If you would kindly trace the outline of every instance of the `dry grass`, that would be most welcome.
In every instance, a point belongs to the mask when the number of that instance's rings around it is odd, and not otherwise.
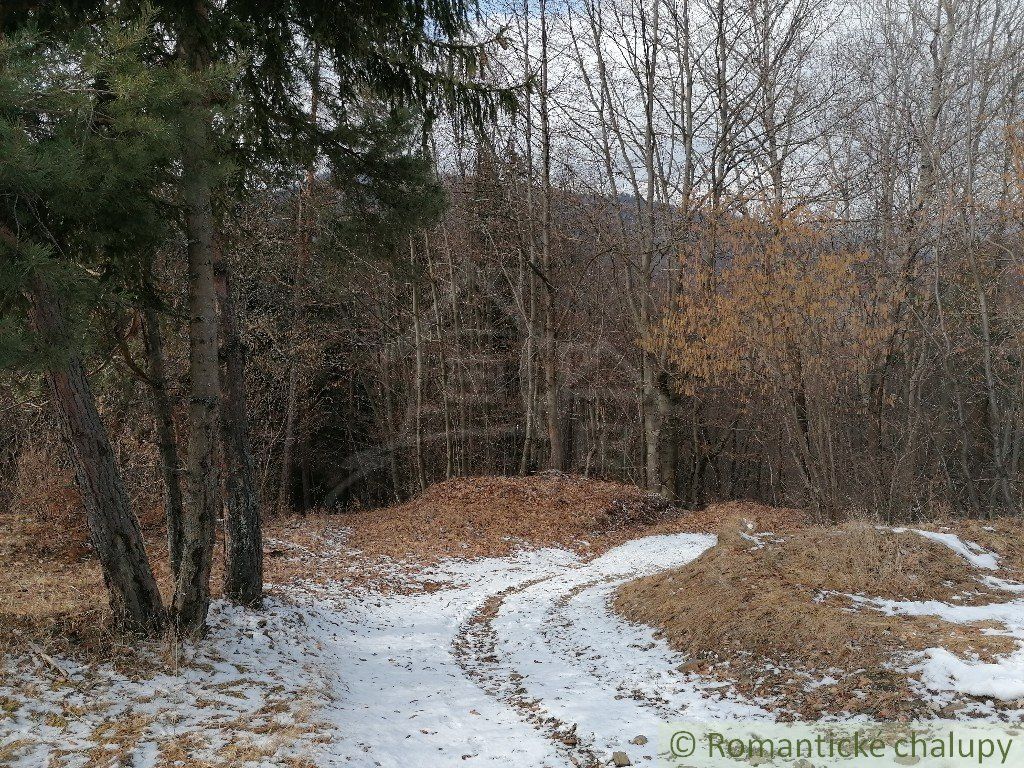
[[[0,559],[4,564],[5,579],[0,585],[0,651],[29,639],[48,646],[61,639],[69,645],[85,647],[100,641],[104,634],[101,629],[109,610],[99,567],[84,545],[86,535],[60,525],[58,520],[50,527],[49,521],[26,515],[11,515],[0,517]]]
[[[762,527],[784,530],[803,521],[802,512],[741,502],[715,505],[697,513],[681,510],[630,485],[556,473],[545,473],[529,477],[482,477],[454,479],[435,485],[406,504],[348,514],[313,514],[265,520],[265,560],[268,583],[333,580],[396,589],[403,585],[387,564],[398,560],[414,567],[452,557],[502,556],[524,546],[563,546],[590,557],[635,536],[686,531],[714,531],[723,517],[739,513],[757,517]],[[33,488],[33,497],[18,497],[8,513],[0,515],[0,562],[6,563],[5,579],[0,581],[0,650],[26,650],[31,642],[51,653],[106,657],[122,655],[127,646],[108,629],[109,609],[100,571],[89,545],[85,519],[72,476],[49,467],[44,474],[51,480]],[[139,516],[153,567],[165,599],[171,592],[161,510],[146,507]],[[215,595],[219,592],[222,547],[217,543],[212,584]]]
[[[99,658],[116,657],[131,648],[132,642],[111,632],[108,598],[99,565],[90,547],[84,512],[72,488],[61,502],[33,507],[20,504],[0,517],[0,563],[4,564],[4,579],[0,580],[0,652],[31,649],[31,643],[50,652]],[[322,555],[324,538],[342,526],[338,516],[317,515],[298,518],[282,518],[267,521],[266,565],[268,582],[286,582],[307,575],[316,568],[317,553]],[[149,510],[140,519],[150,559],[159,586],[166,602],[171,597],[172,585],[166,556],[165,529],[160,511]],[[218,536],[211,587],[215,598],[221,591],[223,546]],[[295,542],[298,552],[280,553],[277,548],[279,542]]]
[[[803,523],[806,515],[798,510],[768,507],[750,502],[718,503],[698,512],[683,510],[632,485],[556,473],[544,473],[528,477],[502,477],[498,476],[459,478],[438,483],[405,504],[343,516],[352,531],[346,543],[367,555],[430,563],[446,557],[468,558],[505,556],[524,546],[557,546],[571,549],[590,557],[638,536],[685,532],[713,532],[723,518],[742,512],[754,517],[764,526],[784,530]]]
[[[603,538],[606,542],[626,537],[636,527],[672,519],[679,511],[631,486],[560,475],[528,478],[470,478],[440,483],[405,505],[353,514],[314,514],[265,520],[267,582],[337,579],[349,583],[366,582],[375,572],[364,564],[386,558],[424,564],[450,556],[472,557],[505,554],[523,545],[571,544],[580,547],[580,537]],[[84,513],[70,475],[51,474],[52,482],[38,488],[32,498],[18,497],[7,514],[0,514],[0,562],[5,563],[5,580],[0,581],[0,650],[25,650],[34,644],[48,652],[103,657],[123,651],[122,640],[108,630],[109,608],[99,566],[91,551]],[[140,519],[154,571],[166,600],[172,591],[165,553],[165,531],[160,510],[146,510]],[[212,584],[215,595],[219,593],[222,547],[217,543]]]
[[[868,610],[852,610],[847,594],[915,600],[949,600],[962,593],[983,591],[974,568],[947,548],[912,533],[896,534],[859,522],[832,528],[807,526],[784,537],[758,536],[759,544],[740,535],[740,518],[732,518],[720,535],[720,544],[689,565],[630,582],[619,589],[614,605],[629,619],[651,625],[675,648],[693,657],[692,668],[739,682],[740,691],[772,695],[795,713],[812,718],[831,712],[851,711],[890,718],[926,715],[906,676],[887,669],[887,662],[904,652],[942,645],[959,654],[976,653],[984,657],[1008,652],[1016,646],[1009,638],[984,634],[981,626],[958,626],[931,617],[892,617]],[[837,684],[806,691],[796,671],[839,674]],[[1007,600],[1007,593],[984,595],[987,602]]]
[[[5,566],[0,585],[0,655],[13,651],[11,670],[37,670],[34,675],[7,680],[13,698],[0,698],[0,725],[27,701],[42,701],[63,689],[88,690],[98,699],[82,708],[57,695],[53,707],[29,708],[25,717],[63,732],[108,705],[105,673],[95,663],[111,662],[116,672],[138,681],[157,671],[176,673],[180,647],[169,641],[163,661],[149,644],[138,644],[109,630],[110,612],[100,570],[89,544],[85,518],[71,477],[53,471],[47,484],[35,488],[33,497],[19,496],[9,512],[0,514],[0,560]],[[85,751],[57,750],[50,755],[54,766],[72,758],[99,766],[129,761],[143,740],[157,743],[159,766],[244,765],[254,761],[308,768],[313,764],[297,756],[286,756],[294,744],[311,741],[315,726],[301,700],[274,686],[265,690],[265,706],[251,715],[221,724],[212,716],[205,733],[182,731],[168,733],[151,715],[127,714],[104,722],[87,735],[91,746]],[[268,521],[267,529],[270,542],[295,542],[296,551],[309,556],[267,557],[268,579],[289,580],[312,560],[317,549],[323,557],[323,538],[340,527],[336,515],[332,521],[320,517]],[[170,592],[161,510],[140,507],[140,522],[157,578],[166,599]],[[210,694],[245,697],[240,689],[266,689],[264,674],[252,679],[210,686]],[[0,746],[0,765],[34,749],[39,740],[32,738]],[[90,665],[83,678],[66,675],[62,657],[73,657]],[[213,587],[219,593],[222,547],[218,541]],[[195,706],[215,706],[199,694]],[[202,669],[203,663],[193,660],[190,665]],[[162,722],[173,715],[161,711]]]

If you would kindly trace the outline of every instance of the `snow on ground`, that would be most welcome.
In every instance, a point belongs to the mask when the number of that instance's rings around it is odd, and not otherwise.
[[[599,757],[610,758],[612,751],[626,751],[631,759],[655,759],[659,721],[770,717],[766,711],[750,703],[714,696],[705,685],[677,671],[683,659],[654,638],[648,629],[625,623],[606,608],[615,588],[628,579],[686,564],[715,543],[713,535],[653,536],[628,543],[579,568],[572,569],[509,594],[493,624],[498,637],[497,650],[505,676],[517,675],[528,697],[539,699],[546,711],[563,723],[577,726],[576,733]],[[631,745],[638,735],[647,740],[645,744]]]
[[[606,604],[615,585],[623,580],[690,561],[714,543],[714,537],[693,535],[651,537],[630,542],[586,564],[569,552],[550,549],[522,553],[516,557],[444,564],[426,576],[458,585],[430,593],[349,602],[325,589],[314,590],[321,602],[337,601],[331,624],[323,625],[320,638],[334,661],[340,688],[328,715],[337,727],[337,743],[327,746],[316,764],[416,768],[483,765],[570,766],[565,743],[535,727],[510,698],[531,702],[541,721],[552,717],[575,730],[580,743],[609,758],[611,749],[627,751],[631,757],[653,753],[657,724],[674,712],[695,719],[767,713],[739,702],[719,703],[701,684],[676,671],[683,660],[644,631],[618,620]],[[458,641],[484,605],[497,598],[503,603],[489,625],[496,636],[495,660],[475,658],[473,649]],[[651,740],[646,749],[627,743],[640,734]],[[526,692],[509,698],[503,694],[519,687]],[[657,696],[668,699],[659,706]]]
[[[933,616],[955,624],[990,622],[1003,627],[983,631],[1007,635],[1018,641],[1018,650],[991,663],[976,659],[964,659],[943,648],[929,648],[913,669],[920,672],[923,686],[934,694],[958,694],[1009,701],[1024,699],[1024,600],[1018,599],[1005,602],[977,605],[960,605],[935,600],[919,601],[903,601],[847,595],[855,604],[891,615],[914,616]],[[910,529],[922,536],[945,545],[981,570],[995,570],[998,566],[998,556],[971,542],[966,542],[953,534]],[[1018,594],[1024,591],[1024,585],[995,577],[990,574],[979,575],[979,582],[992,588]],[[900,533],[908,529],[893,529]]]
[[[96,765],[97,755],[113,758],[111,764],[147,768],[174,756],[175,745],[191,758],[232,765],[298,765],[405,768],[488,765],[567,768],[581,749],[605,761],[613,749],[627,751],[634,760],[653,754],[658,722],[674,717],[768,716],[753,704],[723,698],[707,684],[676,670],[683,660],[644,630],[624,623],[611,612],[608,601],[615,586],[626,579],[690,561],[715,542],[710,535],[676,535],[634,540],[588,563],[557,548],[526,551],[508,558],[448,562],[417,576],[445,586],[397,596],[314,583],[292,588],[258,614],[218,605],[211,636],[179,670],[136,680],[105,670],[67,668],[72,681],[66,687],[55,673],[49,687],[32,686],[44,670],[20,662],[0,684],[0,765],[6,752],[21,758],[12,765]],[[462,639],[475,633],[495,646],[493,659]],[[133,733],[114,738],[103,723],[136,723]],[[577,747],[545,725],[554,721],[576,733]],[[641,734],[650,740],[646,747],[627,743]],[[493,616],[480,613],[490,604]]]
[[[712,535],[682,534],[633,540],[589,562],[558,548],[524,551],[513,557],[447,562],[416,575],[422,589],[404,595],[313,582],[280,591],[260,614],[217,604],[210,634],[175,671],[164,664],[148,675],[126,676],[112,667],[88,668],[43,656],[7,658],[0,686],[0,765],[132,766],[192,765],[432,768],[517,765],[540,768],[606,764],[614,751],[624,751],[635,765],[655,758],[658,724],[668,720],[772,719],[763,703],[740,699],[721,686],[682,671],[684,661],[647,629],[622,622],[608,605],[615,588],[626,580],[690,562],[714,543]],[[923,684],[941,699],[955,692],[1006,699],[1024,697],[1024,650],[993,662],[959,658],[936,647],[919,659]],[[934,615],[953,622],[994,621],[1006,633],[1024,641],[1024,599],[978,606],[883,600],[849,595],[859,607],[904,615]],[[984,551],[946,533],[935,538],[986,571],[995,565]],[[1024,587],[985,574],[989,584],[1019,593]]]
[[[91,667],[41,654],[4,659],[0,684],[0,765],[34,768],[41,766],[152,766],[186,756],[194,760],[275,767],[307,750],[317,734],[311,716],[327,699],[324,694],[328,685],[311,659],[310,636],[302,614],[286,603],[270,598],[265,612],[256,613],[219,602],[212,611],[210,635],[187,657],[174,662],[160,658],[158,648],[142,652],[143,660],[152,666],[153,674],[124,674],[110,664]]]
[[[925,651],[924,659],[914,668],[921,672],[922,683],[929,691],[967,694],[971,696],[992,698],[1008,701],[1024,699],[1024,600],[978,605],[959,605],[934,600],[924,601],[900,601],[849,596],[855,603],[878,610],[889,615],[917,616],[933,616],[952,623],[961,624],[988,622],[1002,625],[1002,629],[990,629],[984,631],[1008,635],[1017,640],[1020,645],[1019,650],[998,659],[994,664],[975,659],[963,659],[942,648],[930,648]]]
[[[910,531],[928,539],[944,545],[963,557],[975,567],[988,570],[996,570],[998,566],[998,555],[987,550],[972,542],[965,542],[954,534],[937,532],[918,529],[894,528],[893,532],[900,533]]]
[[[453,643],[461,625],[488,595],[529,580],[557,573],[577,562],[571,553],[548,549],[522,553],[514,558],[456,563],[430,571],[430,579],[455,581],[456,586],[431,592],[385,597],[367,593],[359,600],[349,600],[344,593],[329,587],[311,587],[295,596],[320,618],[314,630],[325,648],[321,660],[335,681],[334,699],[324,714],[335,727],[336,742],[322,746],[317,765],[371,766],[421,768],[474,764],[561,765],[552,744],[543,735],[521,720],[509,706],[488,696],[467,677],[454,656]]]

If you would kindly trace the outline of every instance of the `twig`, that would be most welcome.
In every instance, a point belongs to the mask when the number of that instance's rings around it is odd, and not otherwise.
[[[37,645],[29,640],[28,644],[32,652],[43,661],[52,667],[66,680],[71,680],[69,673],[62,668],[56,661],[56,660],[44,651]]]

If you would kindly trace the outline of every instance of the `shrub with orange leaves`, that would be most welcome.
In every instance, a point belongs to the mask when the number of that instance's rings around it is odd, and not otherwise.
[[[886,311],[870,300],[871,288],[864,251],[845,247],[823,224],[794,216],[767,223],[749,218],[732,219],[716,226],[716,261],[722,267],[710,276],[703,260],[684,270],[686,285],[673,308],[665,316],[658,334],[668,346],[668,358],[679,373],[678,383],[690,395],[701,387],[733,384],[776,392],[825,375],[838,364],[848,373],[862,371],[871,357],[870,353],[889,332]]]

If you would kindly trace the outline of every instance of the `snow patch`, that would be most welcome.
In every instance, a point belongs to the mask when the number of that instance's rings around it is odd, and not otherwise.
[[[999,561],[998,555],[981,547],[973,542],[965,542],[953,533],[942,533],[918,529],[894,528],[893,532],[900,533],[910,531],[930,540],[943,544],[964,558],[977,568],[988,570],[997,570]]]
[[[149,768],[161,764],[161,749],[186,736],[189,754],[197,760],[215,761],[234,746],[252,748],[255,759],[237,765],[270,766],[303,754],[314,734],[307,728],[297,728],[285,739],[276,739],[272,732],[299,722],[320,705],[325,682],[309,664],[310,640],[302,613],[285,601],[268,597],[266,611],[258,613],[220,602],[212,606],[209,636],[187,651],[176,671],[160,660],[158,646],[139,651],[154,665],[152,670],[127,676],[110,664],[92,667],[66,659],[57,660],[61,672],[24,656],[4,658],[0,697],[0,753],[8,749],[13,768],[34,768],[42,765],[93,766],[99,750],[110,754],[110,764]]]
[[[920,672],[924,686],[933,692],[949,692],[1011,701],[1024,698],[1024,600],[1017,599],[1009,602],[979,605],[955,605],[936,600],[922,601],[902,601],[846,595],[855,604],[877,610],[888,615],[917,616],[933,616],[954,624],[969,624],[979,622],[991,622],[1002,625],[1003,629],[984,629],[985,633],[1006,635],[1017,639],[1020,649],[991,663],[975,659],[963,659],[940,647],[925,649],[923,661],[913,668]]]
[[[961,659],[944,648],[931,648],[926,651],[927,660],[919,667],[923,683],[931,690],[956,692],[973,696],[999,699],[1005,701],[1024,699],[1024,657],[1018,652],[996,663],[989,663]]]

